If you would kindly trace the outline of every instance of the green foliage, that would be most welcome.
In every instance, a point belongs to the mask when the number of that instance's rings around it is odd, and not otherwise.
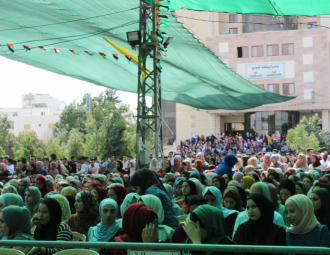
[[[0,155],[1,157],[5,157],[8,156],[2,147],[0,147]]]
[[[69,134],[65,152],[68,157],[72,155],[74,155],[77,157],[84,156],[84,151],[83,147],[84,143],[84,135],[77,129],[72,129]]]
[[[313,133],[309,134],[306,130],[304,125],[302,124],[298,124],[295,128],[288,131],[287,138],[286,142],[288,146],[297,151],[297,153],[304,152],[302,153],[307,154],[307,149],[309,148],[313,148],[314,152],[318,152],[321,148],[319,147],[320,143],[318,139]]]
[[[301,123],[304,127],[307,133],[312,136],[312,135],[316,136],[319,142],[321,147],[329,147],[330,143],[329,139],[328,138],[328,132],[327,130],[323,130],[321,129],[322,121],[318,116],[318,114],[314,114],[311,118],[308,119],[304,116],[300,121],[300,125]]]
[[[67,155],[65,155],[65,150],[62,148],[66,146],[63,144],[64,146],[61,146],[61,139],[58,137],[50,137],[47,139],[47,143],[46,154],[49,159],[51,154],[57,154],[55,155],[59,158],[61,158]]]
[[[31,155],[35,155],[37,157],[44,157],[44,154],[42,149],[41,148],[43,144],[41,141],[36,139],[35,136],[36,136],[34,132],[24,131],[26,132],[20,132],[18,137],[14,142],[14,147],[13,152],[14,150],[15,159],[27,158],[28,160]]]
[[[2,113],[0,113],[0,146],[3,147],[4,147],[10,138],[11,121],[9,120],[8,116]]]

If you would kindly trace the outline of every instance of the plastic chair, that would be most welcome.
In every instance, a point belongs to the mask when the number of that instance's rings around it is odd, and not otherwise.
[[[53,255],[100,255],[97,252],[85,249],[67,249],[69,250],[64,250],[56,253]],[[21,255],[20,253],[19,255]]]
[[[21,251],[13,249],[0,249],[0,254],[13,255],[26,255]]]
[[[73,241],[79,241],[86,242],[86,236],[83,234],[76,232],[72,232],[73,234]]]

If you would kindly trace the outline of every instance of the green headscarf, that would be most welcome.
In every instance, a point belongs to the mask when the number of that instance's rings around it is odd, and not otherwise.
[[[236,205],[234,209],[235,210],[239,211],[240,212],[245,211],[245,208],[243,207],[243,203],[239,192],[237,188],[234,186],[230,186],[227,188],[226,189],[224,193],[224,197],[223,201],[225,200],[226,196],[227,193],[230,192],[235,196]]]
[[[174,174],[172,173],[165,173],[165,175],[167,175],[171,178],[176,178]]]
[[[216,207],[209,205],[200,205],[190,214],[195,214],[197,215],[201,222],[200,223],[206,231],[207,233],[206,239],[202,241],[202,244],[226,244],[235,245],[236,243],[231,240],[227,235],[226,237],[226,232],[225,223],[222,211]],[[207,255],[212,255],[214,251],[208,251],[204,253]],[[187,239],[187,244],[193,244],[190,238]],[[190,251],[183,251],[184,255],[190,254]],[[190,217],[194,217],[193,215]]]
[[[185,175],[183,176],[187,179],[189,179],[190,174],[188,170],[185,170],[181,172],[181,175]]]

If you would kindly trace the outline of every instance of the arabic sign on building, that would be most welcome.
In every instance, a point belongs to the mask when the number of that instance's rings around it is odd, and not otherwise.
[[[285,64],[283,63],[268,63],[264,64],[250,64],[246,65],[246,74],[247,74],[246,78],[249,79],[268,78],[286,77],[285,76]]]

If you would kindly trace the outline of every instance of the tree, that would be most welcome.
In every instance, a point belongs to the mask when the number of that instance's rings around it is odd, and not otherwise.
[[[300,124],[302,124],[309,135],[313,135],[316,136],[319,142],[321,147],[328,147],[330,144],[330,142],[328,138],[328,132],[327,130],[323,130],[321,129],[322,121],[318,116],[318,114],[314,114],[311,118],[307,119],[305,116],[300,120]]]
[[[35,155],[37,157],[43,158],[44,154],[41,148],[41,147],[40,143],[36,143],[36,139],[33,137],[33,133],[31,132],[26,131],[24,132],[20,132],[18,139],[14,140],[14,151],[15,159],[27,158],[28,160],[31,155]]]
[[[5,152],[5,154],[12,158],[14,157],[14,154],[12,149],[14,145],[13,143],[14,139],[14,136],[10,131],[12,125],[10,120],[7,115],[0,112],[0,147],[2,147]]]
[[[68,137],[68,141],[66,145],[66,149],[65,152],[68,158],[69,158],[73,155],[77,157],[84,156],[84,151],[83,147],[84,141],[84,134],[82,134],[79,130],[74,128],[74,129],[71,130]]]
[[[125,147],[124,154],[125,154],[133,156],[136,154],[136,126],[132,124],[129,124],[124,133],[123,139],[124,149]]]
[[[86,132],[85,125],[87,118],[87,109],[83,106],[78,104],[77,105],[75,101],[74,102],[65,107],[65,108],[62,113],[61,113],[59,122],[55,123],[55,127],[59,128],[59,131],[63,131],[65,130],[69,133],[72,129],[76,129],[80,132],[85,134]]]
[[[65,150],[62,149],[65,148],[65,144],[63,142],[61,145],[61,139],[58,137],[49,137],[47,140],[46,156],[47,155],[49,159],[51,154],[56,154],[57,157],[62,158],[66,156],[65,154]]]
[[[1,157],[5,157],[8,156],[2,147],[0,147],[0,155]]]
[[[286,142],[288,146],[295,150],[299,153],[302,152],[306,154],[307,154],[307,149],[309,148],[313,148],[314,152],[318,152],[321,148],[319,146],[319,141],[315,135],[313,134],[310,135],[305,129],[304,125],[303,124],[299,124],[293,129],[288,130],[288,132]]]

